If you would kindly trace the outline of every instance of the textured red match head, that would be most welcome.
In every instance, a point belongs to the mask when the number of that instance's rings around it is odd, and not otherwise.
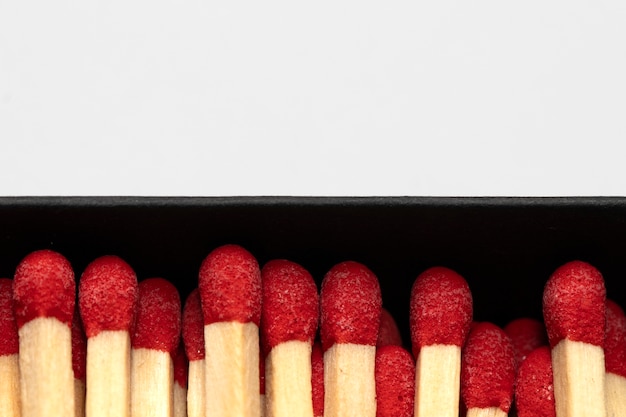
[[[605,367],[607,372],[626,377],[626,317],[622,308],[613,301],[608,299],[606,300],[606,321],[605,356]]]
[[[466,280],[453,270],[443,267],[432,267],[418,276],[412,287],[410,303],[410,323],[413,354],[417,357],[422,347],[437,344],[462,346],[467,336],[472,321],[473,309],[472,296]]]
[[[487,408],[496,407],[507,413],[510,408],[513,395],[515,376],[515,361],[513,347],[510,339],[502,329],[489,322],[482,322],[475,325],[469,334],[465,345],[462,351],[461,378],[461,397],[467,409],[474,408]]]
[[[572,261],[558,268],[551,276],[545,286],[543,296],[543,315],[551,348],[563,339],[582,342],[602,347],[604,343],[605,331],[605,313],[606,292],[604,280],[600,272],[590,264],[580,261]]]
[[[525,359],[526,355],[538,347],[548,344],[547,335],[545,327],[541,321],[530,318],[519,318],[508,323],[504,328],[505,333],[510,337],[514,348],[517,367]]]
[[[19,342],[17,326],[14,315],[13,306],[13,299],[12,290],[13,280],[6,278],[1,278],[0,283],[0,356],[17,354],[19,350]]]
[[[376,400],[377,404],[376,417],[412,417],[414,412],[415,380],[415,365],[412,355],[402,347],[394,345],[387,345],[377,349],[376,353],[375,366]]]
[[[317,287],[310,273],[298,264],[285,260],[274,260],[267,263],[261,271],[262,285],[261,339],[263,343],[263,352],[267,356],[271,349],[281,343],[289,341],[302,341],[312,344],[318,327],[319,309],[319,303]]]
[[[136,274],[128,264],[117,256],[103,256],[90,263],[82,274],[79,285],[79,304],[81,317],[87,337],[93,337],[103,331],[130,331],[134,319],[138,293],[138,286]]]
[[[324,397],[325,393],[324,388],[324,371],[323,354],[320,342],[314,342],[312,349],[311,358],[312,374],[312,378],[311,382],[312,386],[312,398],[314,417],[322,417],[324,413]]]
[[[76,292],[74,273],[68,260],[59,253],[49,250],[40,250],[29,254],[17,266],[13,283],[14,310],[18,328],[34,319],[43,317],[54,318],[65,324],[70,328],[74,312]]]
[[[520,365],[518,372],[515,391],[515,401],[518,417],[556,417],[554,394],[552,365],[550,349],[546,346],[541,346],[528,354],[526,358]]]
[[[174,371],[174,381],[181,387],[186,389],[188,384],[188,360],[183,347],[180,343],[174,351],[172,356]]]
[[[257,260],[245,249],[236,245],[226,245],[214,249],[204,260],[200,268],[199,277],[199,289],[203,310],[204,324],[206,325],[217,322],[234,321],[243,323],[252,322],[259,326],[261,311],[261,277],[260,270]]]
[[[86,365],[87,345],[86,336],[77,310],[75,312],[72,323],[71,335],[72,347],[72,366],[75,379],[85,381],[86,375]]]
[[[322,283],[320,298],[321,317],[320,328],[322,346],[325,351],[336,343],[346,343],[375,346],[378,336],[382,303],[381,294],[378,279],[368,268],[357,262],[347,261],[334,266],[325,276]]]
[[[383,346],[390,345],[403,346],[401,335],[396,322],[391,314],[384,308],[382,310],[379,331],[377,343],[377,347],[381,347]]]
[[[199,291],[196,287],[187,297],[183,311],[182,322],[182,335],[185,351],[187,356],[190,361],[205,360],[204,323]]]
[[[135,325],[131,337],[131,344],[134,349],[144,348],[171,353],[178,346],[181,330],[181,305],[178,291],[170,282],[161,278],[151,278],[140,282],[138,287],[139,293]]]

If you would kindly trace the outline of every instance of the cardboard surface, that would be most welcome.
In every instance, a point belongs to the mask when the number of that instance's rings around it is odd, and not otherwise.
[[[89,261],[106,253],[123,257],[135,269],[140,280],[159,275],[177,284],[183,299],[197,284],[197,272],[202,259],[215,247],[228,243],[241,244],[252,252],[262,264],[273,258],[285,258],[298,262],[311,271],[318,283],[333,264],[346,260],[356,260],[369,266],[379,277],[385,306],[396,318],[408,346],[408,318],[410,289],[417,275],[430,266],[443,265],[454,269],[466,278],[473,292],[475,321],[491,321],[502,326],[512,319],[523,316],[541,318],[542,287],[553,270],[566,261],[579,259],[592,263],[604,273],[608,296],[624,307],[626,302],[626,198],[434,198],[412,197],[386,198],[260,197],[200,198],[69,197],[47,198],[0,198],[0,276],[11,277],[18,262],[30,251],[47,248],[61,252],[71,260],[78,278]]]

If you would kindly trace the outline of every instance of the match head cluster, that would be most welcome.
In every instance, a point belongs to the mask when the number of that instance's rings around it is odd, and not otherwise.
[[[138,279],[132,267],[117,256],[102,256],[88,265],[76,283],[70,262],[60,254],[46,249],[28,254],[17,267],[13,279],[0,279],[0,356],[19,354],[20,328],[38,318],[51,318],[71,328],[72,365],[76,379],[85,379],[88,341],[104,332],[127,332],[131,348],[166,352],[173,360],[176,383],[192,391],[191,363],[201,362],[215,353],[205,336],[215,324],[232,323],[257,326],[258,332],[250,357],[260,373],[253,385],[256,395],[265,394],[265,384],[269,384],[268,396],[281,394],[280,378],[286,371],[274,359],[286,355],[306,355],[307,371],[293,375],[308,375],[303,401],[307,401],[311,416],[334,417],[334,411],[342,408],[328,402],[360,394],[348,391],[340,394],[328,393],[334,385],[335,366],[356,366],[355,372],[375,388],[375,413],[364,409],[360,416],[430,417],[419,413],[417,389],[422,381],[420,369],[459,368],[450,389],[455,391],[462,410],[497,409],[506,415],[514,408],[519,417],[554,417],[561,401],[574,401],[558,390],[553,365],[574,360],[554,357],[568,352],[561,344],[571,342],[593,345],[601,350],[602,370],[626,378],[626,317],[621,307],[607,298],[602,274],[587,262],[573,261],[559,267],[547,279],[543,297],[543,321],[525,317],[512,321],[502,328],[490,322],[473,322],[473,304],[470,286],[458,272],[437,265],[419,274],[412,286],[408,311],[412,346],[405,347],[394,317],[383,306],[383,297],[376,274],[363,264],[349,260],[333,266],[324,276],[319,290],[312,275],[302,266],[288,260],[271,260],[261,267],[250,251],[233,244],[214,249],[200,264],[197,287],[182,301],[175,285],[163,278]],[[355,347],[362,364],[344,358],[351,350],[331,349],[340,346]],[[459,404],[449,404],[451,415],[458,415]],[[282,402],[272,398],[272,407]]]

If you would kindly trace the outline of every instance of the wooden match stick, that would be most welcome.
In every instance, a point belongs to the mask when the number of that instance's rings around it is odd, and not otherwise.
[[[416,417],[457,417],[459,413],[459,395],[461,364],[461,351],[470,327],[473,312],[471,292],[464,278],[454,271],[443,267],[433,267],[420,274],[412,287],[410,305],[410,322],[413,353],[417,359],[416,370],[414,412]]]
[[[172,353],[179,343],[181,327],[181,307],[180,298],[177,290],[171,283],[161,278],[150,278],[139,283],[138,287],[139,293],[135,325],[131,338],[131,417],[172,417],[174,404],[173,397],[173,372]]]
[[[516,372],[514,350],[511,340],[505,332],[494,324],[487,322],[480,322],[472,327],[462,352],[461,387],[461,396],[467,410],[467,417],[506,417],[512,405]]]
[[[68,260],[59,253],[47,249],[28,254],[18,265],[13,282],[14,312],[18,327],[19,341],[19,365],[20,369],[22,417],[63,417],[72,416],[75,411],[74,377],[72,369],[71,336],[71,326],[75,305],[75,286],[74,273]]]
[[[206,393],[205,386],[205,354],[204,331],[204,322],[199,292],[197,288],[191,292],[187,298],[183,309],[182,328],[182,335],[186,354],[189,361],[187,393],[187,409],[188,417],[205,417],[206,410],[205,397]]]
[[[324,409],[324,372],[323,353],[320,341],[317,341],[313,344],[311,356],[312,378],[312,398],[314,417],[323,417]]]
[[[380,289],[377,277],[365,266],[356,262],[348,261],[334,266],[323,279],[320,297],[321,319],[320,325],[322,346],[324,351],[324,382],[325,388],[324,417],[338,417],[349,416],[372,417],[376,416],[375,370],[375,355],[382,304]]]
[[[377,348],[376,357],[375,373],[376,377],[376,385],[377,417],[414,417],[414,411],[415,379],[415,365],[412,355],[400,346],[390,344]]]
[[[199,274],[199,288],[204,320],[206,397],[207,416],[216,417],[258,417],[261,411],[260,400],[259,351],[259,326],[261,311],[261,282],[260,269],[256,260],[248,251],[238,245],[225,245],[212,251],[202,263]]]
[[[319,308],[317,287],[310,273],[298,264],[284,260],[274,260],[267,263],[261,271],[262,289],[261,339],[263,343],[263,352],[265,356],[265,417],[287,417],[292,416],[313,417],[311,374],[311,351],[318,324]]]
[[[21,413],[20,406],[20,389],[19,360],[18,353],[19,349],[18,332],[13,310],[12,280],[7,278],[0,278],[0,336],[0,376],[0,416],[6,417],[19,417]]]
[[[136,275],[132,268],[120,258],[115,256],[103,256],[92,261],[86,268],[81,277],[79,285],[79,307],[87,339],[87,376],[86,413],[87,417],[105,417],[109,416],[124,417],[130,416],[130,376],[131,356],[130,333],[132,324],[134,320],[138,294],[138,287]]]
[[[553,378],[550,350],[548,346],[540,346],[528,354],[519,366],[515,387],[515,402],[517,413],[517,417],[556,417]]]
[[[543,314],[551,350],[556,410],[557,417],[606,417],[604,340],[605,336],[606,292],[603,277],[597,269],[585,262],[574,261],[561,266],[551,275],[544,289],[543,300]]]
[[[174,406],[173,411],[173,417],[188,417],[187,408],[188,367],[188,361],[182,343],[179,343],[179,347],[176,349],[172,358],[173,362],[174,372],[173,397]]]
[[[613,301],[607,298],[606,313],[605,361],[606,375],[606,390],[607,412],[609,417],[626,416],[626,317],[622,308]]]

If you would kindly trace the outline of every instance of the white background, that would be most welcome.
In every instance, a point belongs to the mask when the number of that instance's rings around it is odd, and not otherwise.
[[[626,195],[626,167],[623,146],[626,135],[626,3],[622,1],[345,1],[136,1],[0,0],[0,195],[440,195]]]

